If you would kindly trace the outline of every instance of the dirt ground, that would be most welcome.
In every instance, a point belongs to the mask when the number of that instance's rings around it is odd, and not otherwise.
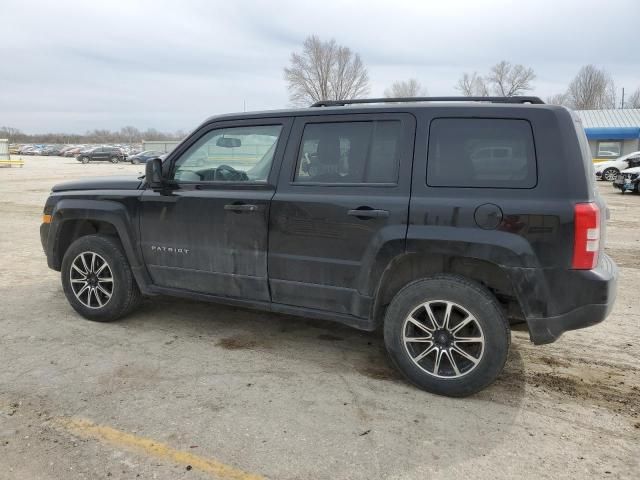
[[[588,329],[568,333],[552,345],[534,347],[525,330],[514,331],[510,357],[504,372],[494,385],[469,399],[451,399],[431,395],[406,384],[388,364],[381,337],[333,324],[169,298],[155,298],[127,318],[112,324],[91,323],[77,316],[64,298],[58,273],[47,269],[38,234],[43,204],[51,185],[69,178],[142,172],[143,166],[100,164],[82,165],[72,159],[27,157],[24,168],[0,168],[0,479],[102,478],[341,479],[491,478],[638,478],[640,474],[640,316],[638,289],[640,282],[640,195],[622,195],[603,183],[598,184],[611,209],[606,249],[620,266],[618,301],[608,321]]]

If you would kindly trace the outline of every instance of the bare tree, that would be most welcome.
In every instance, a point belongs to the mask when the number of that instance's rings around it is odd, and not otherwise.
[[[291,102],[296,105],[305,105],[322,100],[338,100],[362,97],[369,91],[369,80],[368,73],[359,55],[353,52],[347,47],[338,45],[335,40],[322,41],[315,35],[309,37],[304,41],[302,53],[292,52],[290,60],[290,66],[284,68],[284,75],[287,82]]]
[[[637,88],[628,98],[625,102],[624,107],[626,109],[640,109],[640,88]]]
[[[503,60],[492,67],[486,78],[487,83],[489,84],[496,95],[508,97],[520,95],[532,90],[532,82],[536,77],[533,69],[519,64],[515,65]]]
[[[465,72],[456,85],[455,89],[461,92],[462,95],[467,96],[489,96],[489,92],[485,81],[483,77],[474,72],[471,75]]]
[[[610,109],[616,107],[616,98],[615,85],[612,78],[607,71],[603,69],[599,69],[593,65],[587,65],[582,67],[576,76],[569,85],[567,95],[571,107],[578,110],[595,109]]]
[[[566,93],[560,93],[547,97],[546,103],[554,105],[569,106],[570,106],[569,98],[568,97]]]
[[[385,97],[390,98],[425,96],[428,95],[426,88],[423,88],[421,84],[417,79],[412,78],[406,81],[397,81],[392,84],[390,88],[385,89],[384,93]]]

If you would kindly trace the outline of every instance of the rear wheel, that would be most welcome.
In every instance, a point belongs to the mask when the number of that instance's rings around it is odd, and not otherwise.
[[[494,381],[503,369],[507,357],[510,341],[510,332],[508,322],[496,300],[484,287],[463,277],[454,275],[439,275],[411,283],[399,292],[388,307],[384,323],[385,344],[393,362],[408,380],[420,388],[435,394],[458,397],[470,395],[482,389]]]
[[[90,158],[85,156],[81,158],[81,162],[84,164],[88,164],[90,160]]]
[[[141,295],[126,257],[117,239],[111,237],[98,235],[90,235],[77,239],[67,250],[63,259],[61,273],[63,288],[68,301],[75,310],[87,319],[98,321],[109,321],[118,319],[129,312],[138,305]]]
[[[119,162],[119,158],[116,156],[112,156],[110,159],[111,162],[114,163],[114,164]]]

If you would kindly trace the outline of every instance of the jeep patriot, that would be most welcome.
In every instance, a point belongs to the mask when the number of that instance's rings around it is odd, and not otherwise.
[[[319,102],[310,108],[214,116],[203,123],[163,160],[148,161],[144,178],[111,177],[67,182],[54,186],[46,204],[40,234],[49,267],[60,272],[63,288],[70,305],[85,319],[110,322],[134,310],[142,296],[173,295],[343,323],[362,330],[383,330],[386,348],[394,364],[411,383],[427,391],[448,396],[467,396],[489,385],[503,370],[510,343],[510,324],[525,321],[533,344],[553,342],[564,332],[604,321],[615,300],[617,267],[604,250],[607,207],[595,189],[591,157],[582,124],[568,108],[544,104],[538,97],[422,97]]]

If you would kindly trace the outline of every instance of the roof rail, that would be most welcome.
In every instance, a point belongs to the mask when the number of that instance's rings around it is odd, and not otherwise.
[[[323,100],[315,103],[310,107],[319,107],[342,106],[354,104],[390,103],[427,102],[464,102],[468,101],[498,103],[521,104],[545,104],[539,97],[531,96],[495,97],[461,96],[442,96],[440,97],[409,97],[387,98],[356,99],[334,100]]]

